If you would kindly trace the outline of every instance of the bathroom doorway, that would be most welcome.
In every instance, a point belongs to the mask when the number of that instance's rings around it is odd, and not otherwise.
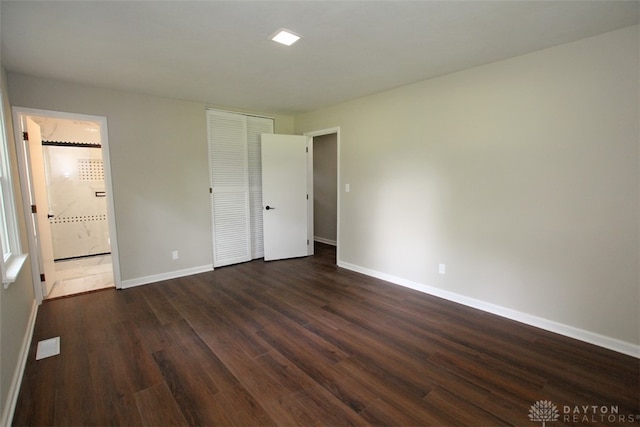
[[[26,199],[31,199],[33,230],[32,235],[38,263],[39,274],[35,274],[37,300],[57,298],[117,286],[118,270],[114,249],[112,206],[106,135],[106,121],[98,117],[74,115],[63,113],[14,109],[17,127],[21,132],[24,173],[20,177],[28,182]]]

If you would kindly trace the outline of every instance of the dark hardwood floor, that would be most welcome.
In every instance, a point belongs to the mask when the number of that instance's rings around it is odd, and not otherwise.
[[[126,290],[108,290],[45,302],[39,309],[34,336],[14,418],[14,425],[101,426],[139,425],[308,426],[378,425],[391,426],[493,426],[498,425],[543,426],[542,421],[529,420],[530,409],[537,401],[550,401],[560,412],[556,422],[546,418],[548,427],[564,425],[639,425],[640,367],[639,360],[338,268],[332,248],[318,244],[316,256],[268,263],[258,261],[222,268],[206,273]],[[35,362],[36,342],[60,335],[62,354]]]

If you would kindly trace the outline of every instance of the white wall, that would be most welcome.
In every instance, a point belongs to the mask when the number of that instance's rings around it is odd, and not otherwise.
[[[212,247],[207,138],[204,104],[73,84],[9,73],[9,90],[13,106],[101,116],[107,117],[117,233],[122,282],[138,284],[179,271],[188,271],[212,265]],[[289,116],[275,116],[276,133],[291,133],[294,119]],[[176,249],[179,253],[179,259],[173,262],[171,254]]]
[[[36,305],[30,265],[31,261],[28,257],[16,281],[6,289],[0,286],[0,424],[5,425],[13,415],[11,406],[17,397],[20,375],[20,369],[29,349],[31,329],[35,321]],[[17,177],[18,172],[10,105],[10,101],[6,87],[6,77],[4,69],[0,67],[0,76],[7,141],[9,146],[11,168],[13,175],[20,235],[23,252],[28,252],[26,225],[24,219],[20,186]]]
[[[296,117],[296,133],[340,126],[341,132],[341,185],[350,183],[351,193],[341,193],[340,263],[361,270],[501,309],[575,330],[576,334],[637,351],[640,343],[639,226],[639,34],[636,26],[381,93]],[[446,275],[438,274],[438,263],[446,263]]]

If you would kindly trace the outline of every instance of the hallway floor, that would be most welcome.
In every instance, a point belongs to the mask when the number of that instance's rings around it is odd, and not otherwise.
[[[45,299],[49,299],[61,297],[105,288],[114,287],[114,284],[111,259],[111,255],[107,255],[64,261],[59,261],[55,263],[56,269],[56,282],[50,293]]]

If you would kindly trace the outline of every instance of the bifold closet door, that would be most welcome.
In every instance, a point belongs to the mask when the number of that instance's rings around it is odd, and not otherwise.
[[[261,134],[274,132],[274,119],[212,110],[207,110],[211,188],[214,268],[264,257],[263,234],[262,197]]]
[[[261,117],[247,116],[248,170],[250,210],[251,252],[251,258],[255,259],[264,257],[263,217],[262,189],[261,140],[261,134],[272,134],[274,131],[274,124],[273,119],[265,118]]]
[[[245,116],[217,111],[207,110],[207,117],[208,132],[213,236],[213,268],[251,260],[250,206],[249,195],[247,139],[247,122]]]

